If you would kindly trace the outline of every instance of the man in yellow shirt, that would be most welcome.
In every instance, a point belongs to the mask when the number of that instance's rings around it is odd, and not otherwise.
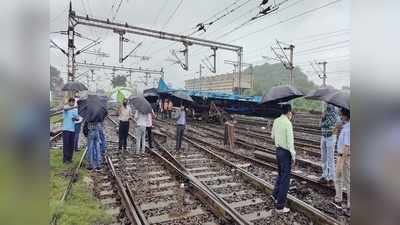
[[[276,158],[278,166],[278,174],[272,196],[275,202],[276,206],[276,213],[286,213],[290,211],[290,209],[285,207],[287,195],[289,188],[291,169],[292,164],[294,164],[295,160],[296,153],[294,148],[294,144],[293,129],[291,121],[292,115],[291,106],[287,104],[282,106],[283,110],[282,115],[274,120],[271,132],[271,136],[274,141],[276,148]]]

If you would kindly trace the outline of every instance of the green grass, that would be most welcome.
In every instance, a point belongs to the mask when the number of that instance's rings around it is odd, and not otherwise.
[[[62,150],[50,150],[50,190],[49,197],[50,215],[51,217],[55,211],[59,216],[58,221],[58,225],[86,225],[109,224],[111,221],[111,216],[108,215],[98,199],[95,198],[87,185],[83,180],[83,178],[89,176],[87,171],[83,168],[80,169],[78,181],[73,184],[71,191],[66,201],[61,206],[60,199],[68,184],[69,178],[62,175],[63,174],[68,174],[79,161],[83,151],[74,154],[73,164],[67,165],[63,165],[62,160]]]
[[[62,122],[63,118],[62,114],[56,116],[50,117],[50,123],[53,124],[59,123]]]

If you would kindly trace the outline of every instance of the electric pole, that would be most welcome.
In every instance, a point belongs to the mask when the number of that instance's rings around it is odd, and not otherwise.
[[[199,91],[201,91],[202,79],[202,68],[203,68],[205,67],[201,64],[199,64]]]
[[[290,72],[289,83],[289,85],[293,85],[294,78],[293,73],[294,70],[293,57],[294,54],[293,54],[295,46],[291,44],[287,47],[282,48],[285,50],[289,50],[289,55],[288,68]]]
[[[68,62],[67,66],[68,70],[68,81],[74,81],[75,75],[75,54],[74,35],[75,37],[74,24],[72,20],[71,21],[71,16],[73,12],[72,9],[72,4],[70,1],[69,10],[68,30],[68,52],[67,54],[68,58]]]
[[[284,67],[286,69],[290,71],[289,78],[289,85],[294,85],[294,65],[293,61],[294,51],[295,46],[292,44],[287,44],[280,41],[276,40],[277,44],[278,47],[271,47],[272,52],[275,54],[276,58],[276,59],[280,61]],[[286,53],[285,50],[289,50],[289,58]],[[283,46],[281,44],[285,45],[285,47],[281,47]],[[272,59],[276,60],[273,58],[272,58]],[[279,53],[277,52],[280,51]]]
[[[322,79],[323,83],[322,86],[325,87],[326,87],[326,81],[327,77],[326,72],[326,68],[327,62],[325,61],[323,62],[318,62],[318,64],[323,66],[323,72],[322,76],[318,76]]]

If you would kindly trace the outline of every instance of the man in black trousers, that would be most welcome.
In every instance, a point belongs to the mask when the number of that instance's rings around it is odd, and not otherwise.
[[[276,207],[275,211],[278,213],[287,213],[291,210],[285,207],[287,197],[287,193],[289,189],[291,169],[292,165],[294,165],[296,153],[294,147],[293,127],[291,122],[292,116],[291,106],[288,104],[282,106],[283,110],[282,115],[274,120],[273,125],[271,132],[271,136],[274,141],[276,148],[276,156],[278,167],[278,175],[273,192],[272,197],[275,201]]]

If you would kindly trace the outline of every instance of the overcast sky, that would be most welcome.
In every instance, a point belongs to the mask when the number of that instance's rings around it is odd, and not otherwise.
[[[207,28],[207,32],[199,32],[192,35],[196,37],[243,46],[244,50],[244,61],[256,65],[262,64],[267,61],[261,56],[274,56],[269,48],[275,45],[275,39],[295,45],[294,65],[301,67],[311,80],[320,85],[321,81],[310,66],[309,61],[315,60],[319,61],[324,60],[328,61],[327,69],[328,73],[327,84],[340,88],[345,85],[350,87],[350,0],[289,0],[283,3],[277,11],[254,21],[230,32],[258,13],[261,0],[122,0],[120,8],[115,17],[115,21],[125,22],[129,24],[181,34],[191,34],[194,30],[195,25],[201,22],[208,22],[226,13],[225,7],[229,9],[238,8],[234,11]],[[99,50],[111,56],[106,58],[87,54],[82,54],[77,57],[77,61],[85,61],[95,63],[104,63],[108,65],[122,65],[128,67],[139,67],[153,69],[164,68],[166,80],[176,87],[184,87],[184,80],[193,78],[198,70],[202,59],[212,54],[208,48],[196,46],[189,47],[189,71],[184,71],[181,67],[165,59],[172,58],[170,50],[183,50],[182,44],[173,44],[169,41],[128,34],[124,36],[130,40],[125,46],[125,54],[140,42],[144,43],[133,53],[141,56],[145,55],[151,57],[149,61],[142,61],[137,58],[129,58],[122,64],[118,63],[118,35],[110,31],[78,25],[76,31],[85,36],[94,39],[100,37],[103,42],[91,50]],[[104,19],[108,18],[112,19],[121,0],[72,0],[73,9],[79,14]],[[50,31],[67,30],[67,12],[69,0],[50,1]],[[236,53],[221,50],[217,52],[217,74],[233,71],[233,66],[224,64],[224,60],[237,60]],[[63,72],[62,76],[66,79],[66,70],[67,58],[57,50],[51,47],[50,62]],[[98,86],[109,90],[111,76],[109,71],[99,70],[94,72],[98,80]],[[67,36],[58,34],[50,34],[50,38],[63,48],[67,48]],[[88,41],[77,38],[76,45],[78,49],[86,45]],[[205,76],[214,75],[206,69],[203,69]],[[87,71],[83,67],[77,73]],[[144,77],[140,74],[134,74],[134,77]],[[271,0],[267,3],[271,5],[275,2]],[[127,74],[121,71],[116,74]],[[276,4],[283,0],[275,0]],[[141,90],[144,85],[140,84]]]

